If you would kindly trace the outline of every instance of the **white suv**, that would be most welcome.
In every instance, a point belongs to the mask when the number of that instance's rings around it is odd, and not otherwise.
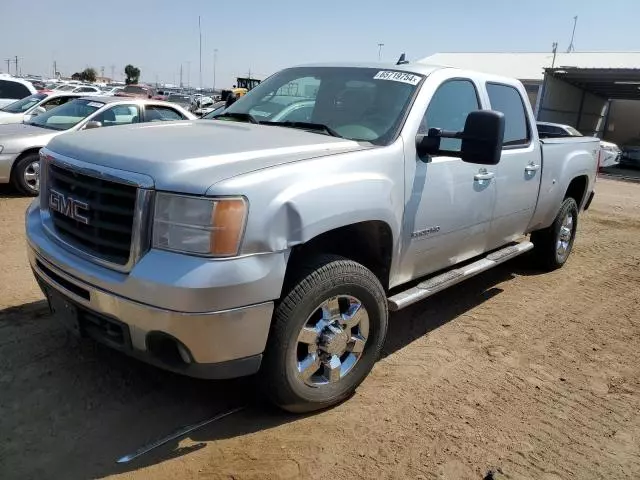
[[[0,76],[0,108],[37,92],[31,83],[17,78],[2,76]]]

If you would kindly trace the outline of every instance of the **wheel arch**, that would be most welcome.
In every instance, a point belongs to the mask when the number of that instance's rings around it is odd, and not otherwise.
[[[25,150],[18,155],[14,161],[11,168],[10,178],[13,179],[14,177],[16,167],[20,160],[31,154],[38,154],[43,147],[32,147]]]
[[[588,186],[589,181],[587,175],[581,175],[572,179],[568,186],[564,196],[563,201],[570,197],[574,199],[580,210],[583,205],[586,197]]]
[[[388,290],[394,242],[392,228],[388,223],[378,220],[370,220],[350,224],[331,229],[318,234],[305,242],[293,247],[287,263],[284,291],[291,285],[293,272],[308,256],[324,254],[334,254],[360,263],[374,273],[384,288]]]

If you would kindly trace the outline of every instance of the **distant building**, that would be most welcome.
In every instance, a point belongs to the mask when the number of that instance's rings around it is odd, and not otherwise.
[[[623,145],[640,142],[640,96],[640,52],[585,52],[557,53],[555,57],[552,52],[536,52],[516,53],[512,52],[478,53],[459,53],[438,53],[419,60],[420,63],[444,65],[516,78],[522,81],[538,119],[571,125],[585,134],[599,136]]]

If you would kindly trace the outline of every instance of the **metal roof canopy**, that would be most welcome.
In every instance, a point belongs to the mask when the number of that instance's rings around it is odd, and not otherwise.
[[[632,68],[610,68],[606,69],[590,68],[564,67],[559,67],[555,68],[547,68],[546,73],[556,78],[590,92],[606,99],[627,100],[640,100],[640,69]]]

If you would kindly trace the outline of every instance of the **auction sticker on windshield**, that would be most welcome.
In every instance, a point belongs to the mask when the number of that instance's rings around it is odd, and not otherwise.
[[[401,82],[416,86],[423,77],[409,73],[394,71],[380,71],[372,78],[380,80],[387,80]]]

